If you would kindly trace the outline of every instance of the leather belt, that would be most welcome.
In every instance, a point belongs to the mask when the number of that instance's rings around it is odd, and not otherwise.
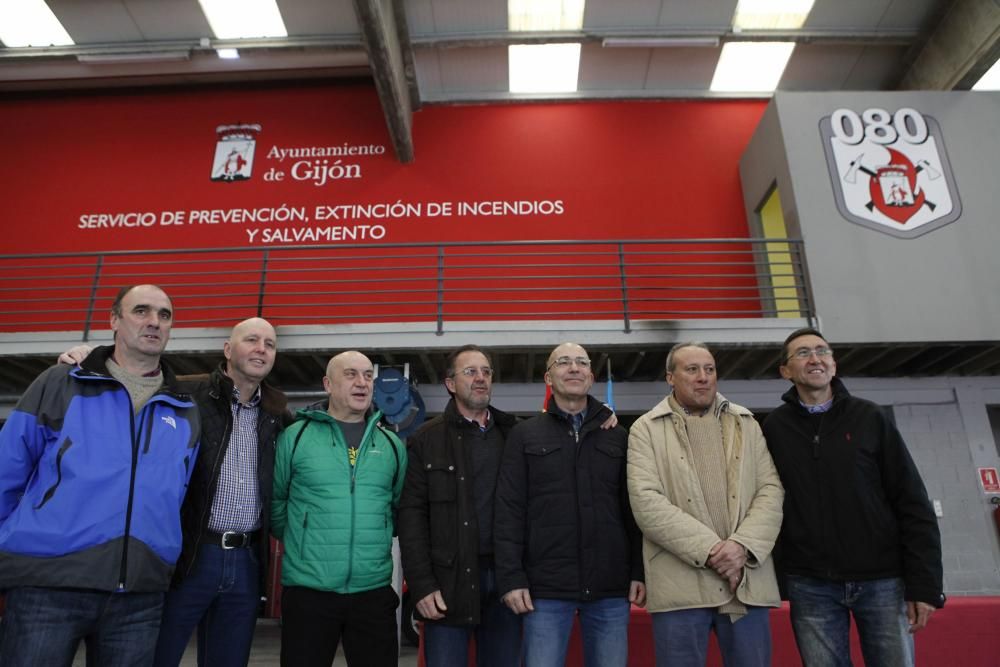
[[[252,545],[256,536],[256,532],[245,533],[241,532],[228,531],[223,533],[205,532],[205,538],[207,543],[219,546],[224,549],[246,548]]]

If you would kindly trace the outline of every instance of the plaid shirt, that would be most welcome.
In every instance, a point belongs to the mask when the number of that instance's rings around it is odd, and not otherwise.
[[[250,401],[245,405],[240,403],[238,389],[234,386],[231,406],[233,419],[229,443],[222,464],[208,524],[209,531],[220,533],[229,531],[240,532],[251,532],[259,529],[261,506],[257,475],[258,457],[258,424],[260,409],[261,393],[259,387]]]

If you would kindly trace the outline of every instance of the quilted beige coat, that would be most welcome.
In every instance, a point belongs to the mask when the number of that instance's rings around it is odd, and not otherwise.
[[[705,564],[711,548],[722,538],[714,532],[692,458],[681,415],[674,412],[666,398],[635,422],[630,431],[627,464],[628,486],[633,513],[642,533],[648,611],[653,612],[720,606],[734,597],[726,581]],[[722,425],[729,499],[730,538],[746,547],[749,559],[735,597],[747,605],[778,606],[780,602],[771,551],[780,530],[784,492],[759,426],[749,410],[729,402],[720,394],[715,401]]]

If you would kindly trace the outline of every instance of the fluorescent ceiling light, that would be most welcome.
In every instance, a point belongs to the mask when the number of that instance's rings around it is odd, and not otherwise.
[[[220,59],[239,59],[239,53],[238,49],[234,48],[220,48],[216,50],[217,54]]]
[[[577,90],[581,45],[577,43],[528,45],[509,45],[509,91],[517,93],[550,93],[573,92]]]
[[[287,32],[275,0],[198,0],[216,38],[223,39],[257,38],[266,37],[286,37]]]
[[[986,73],[972,86],[972,90],[983,91],[1000,91],[1000,59],[998,59]]]
[[[190,53],[187,49],[177,51],[140,52],[126,53],[90,54],[80,54],[76,56],[78,62],[89,64],[123,64],[169,62],[184,61],[189,59]]]
[[[508,0],[508,29],[512,31],[555,31],[582,30],[585,0]]]
[[[72,45],[75,43],[43,0],[0,0],[0,40],[8,47],[35,47]]]
[[[637,37],[633,38],[622,37],[620,38],[606,38],[602,40],[602,47],[648,48],[673,47],[718,47],[720,42],[719,37],[649,37],[645,38]]]
[[[802,28],[815,0],[739,0],[736,10],[733,24],[734,28],[742,30],[759,29],[770,29],[781,30]]]
[[[793,42],[728,42],[724,46],[709,90],[720,92],[772,92],[776,89],[788,60],[795,46]]]

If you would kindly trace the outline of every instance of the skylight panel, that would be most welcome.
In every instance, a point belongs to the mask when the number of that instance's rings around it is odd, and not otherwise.
[[[983,91],[996,91],[1000,90],[1000,59],[998,59],[986,73],[972,86],[972,90]]]
[[[733,25],[736,30],[749,30],[754,29],[791,30],[802,28],[815,0],[739,0],[736,11]]]
[[[711,91],[722,92],[769,93],[776,89],[795,45],[791,42],[728,42],[724,46],[710,87]]]
[[[578,42],[565,44],[521,45],[512,45],[508,47],[509,70],[509,91],[516,93],[550,93],[573,92],[577,90],[581,46]]]
[[[582,30],[583,20],[585,0],[508,0],[508,29],[512,31],[557,31]]]
[[[287,31],[275,0],[198,0],[216,38],[224,39],[287,37]]]
[[[0,40],[6,47],[25,47],[66,46],[75,43],[48,6],[43,0],[0,0]]]

